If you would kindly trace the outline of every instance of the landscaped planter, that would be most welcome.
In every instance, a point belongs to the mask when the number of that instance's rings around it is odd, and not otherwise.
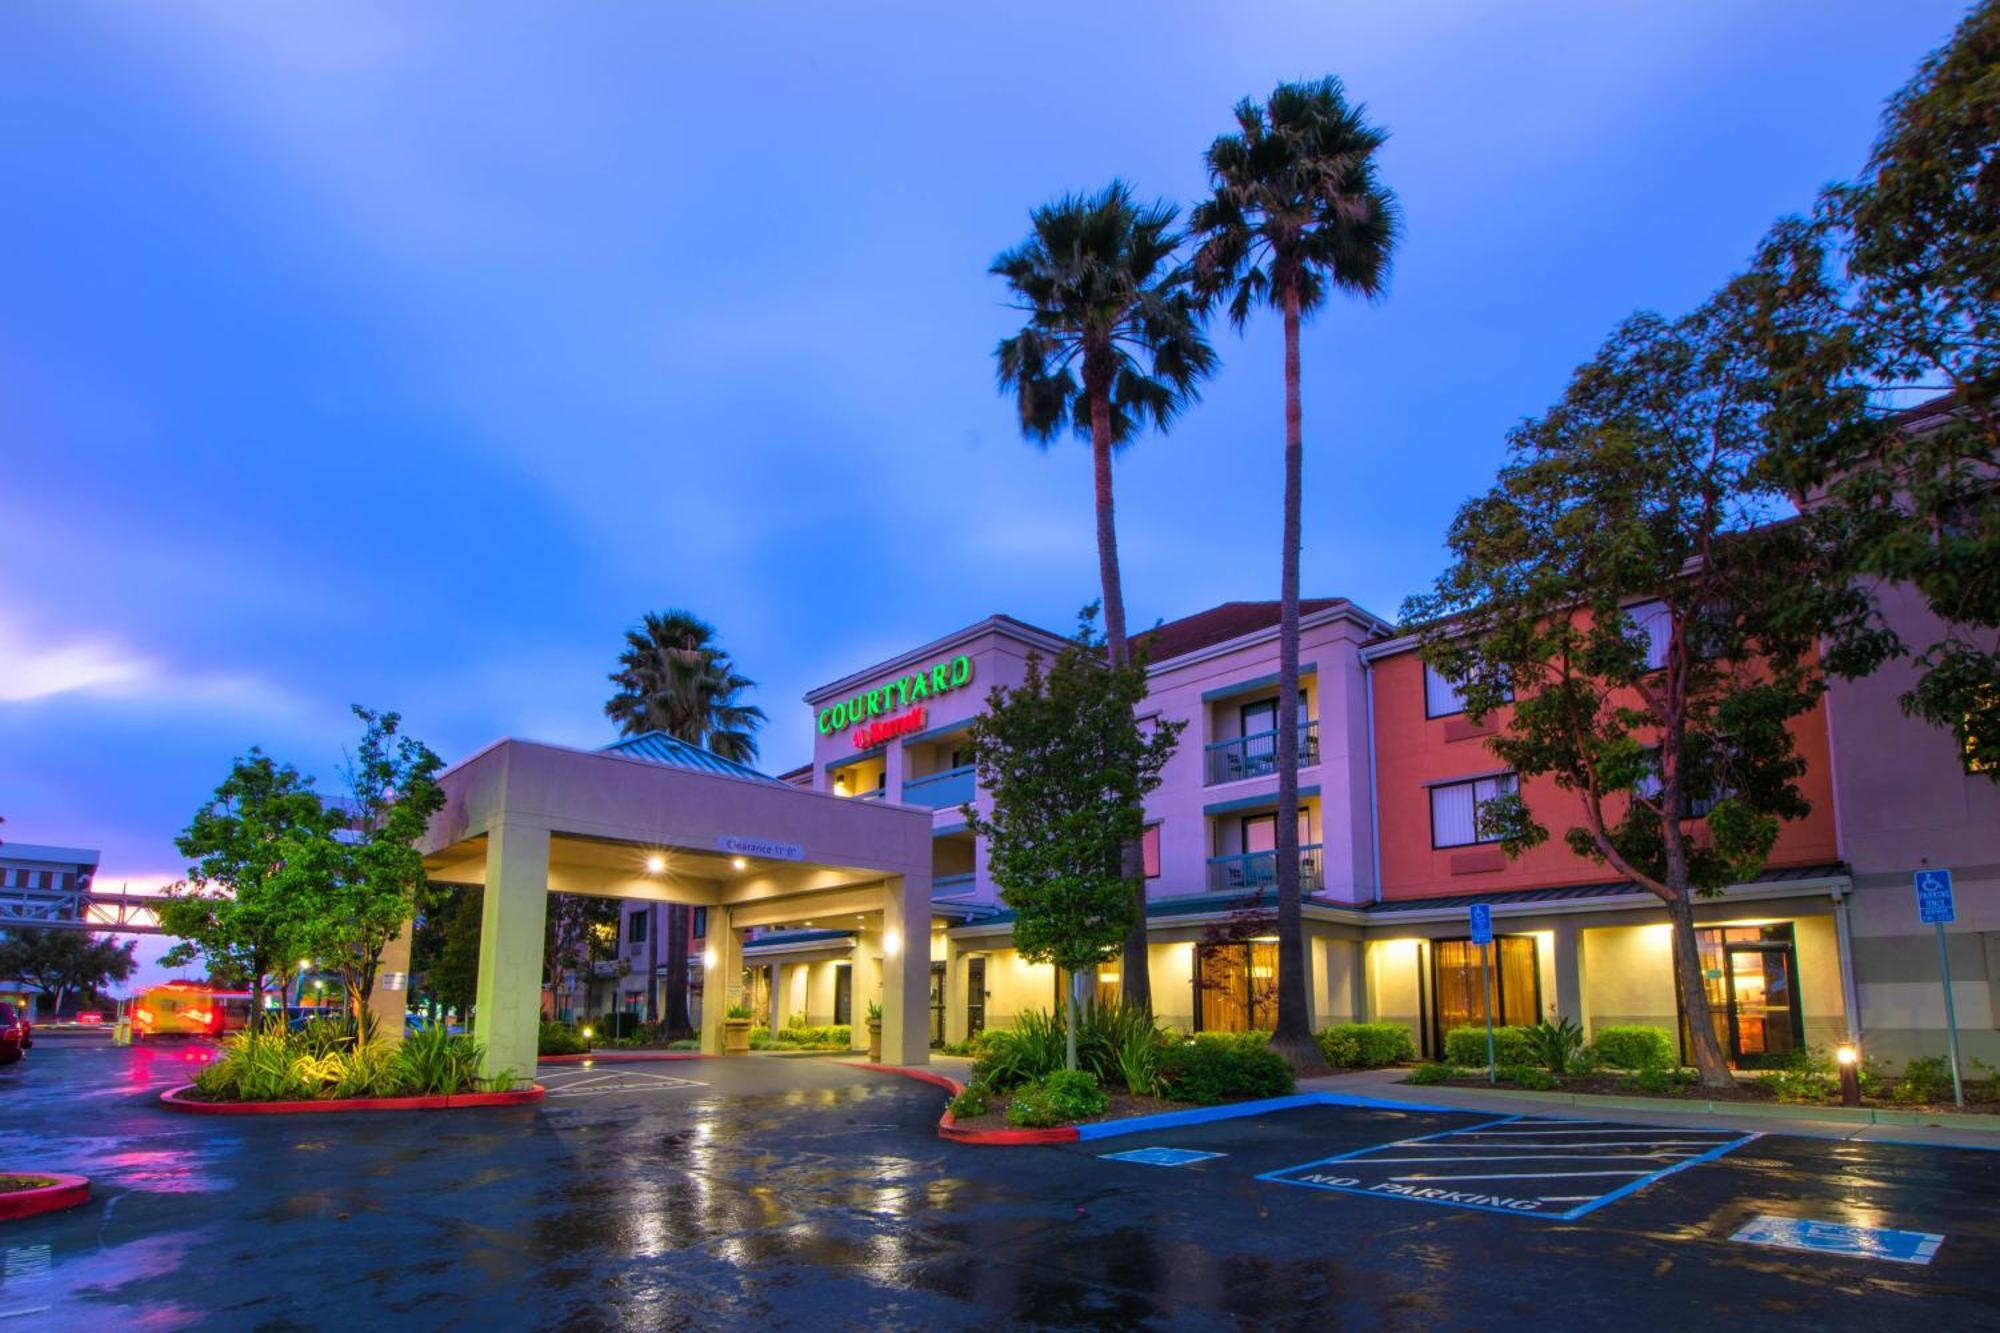
[[[749,1052],[750,1029],[754,1020],[746,1018],[726,1018],[723,1022],[724,1054],[740,1054]]]
[[[0,1173],[0,1183],[13,1188],[0,1188],[0,1220],[18,1219],[80,1206],[89,1200],[89,1180],[82,1176],[44,1172]]]
[[[161,1094],[160,1104],[167,1109],[186,1113],[220,1115],[257,1115],[302,1114],[359,1111],[427,1111],[519,1106],[536,1103],[544,1098],[547,1090],[538,1084],[502,1092],[481,1092],[414,1097],[325,1099],[289,1101],[244,1102],[211,1101],[188,1095],[196,1092],[193,1084],[184,1084]]]

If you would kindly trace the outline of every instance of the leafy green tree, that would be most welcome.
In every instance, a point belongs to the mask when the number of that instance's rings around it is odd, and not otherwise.
[[[559,1017],[570,1017],[570,1007],[564,996],[565,975],[582,979],[586,997],[597,963],[615,960],[621,900],[574,894],[550,895],[545,921],[545,969],[551,996],[555,999]]]
[[[1111,459],[1148,425],[1163,431],[1199,396],[1199,384],[1217,364],[1185,267],[1176,262],[1178,209],[1164,202],[1141,207],[1122,181],[1090,197],[1070,195],[1032,211],[1030,238],[996,258],[989,271],[1004,279],[1028,323],[996,348],[999,384],[1015,395],[1022,433],[1044,448],[1071,431],[1091,444],[1101,598],[1109,659],[1116,666],[1130,657],[1115,525]],[[1136,917],[1123,947],[1127,1002],[1151,1010],[1144,913],[1144,883],[1134,846],[1125,856]]]
[[[429,885],[418,842],[446,798],[436,779],[444,762],[424,744],[401,732],[401,715],[355,706],[352,711],[363,724],[363,736],[344,769],[348,791],[344,808],[329,807],[329,821],[321,827],[304,829],[285,843],[287,853],[304,870],[303,936],[309,952],[340,979],[358,1029],[367,1032],[366,1002],[374,986],[383,950],[415,916]]]
[[[995,687],[969,735],[979,783],[992,797],[990,817],[969,804],[963,808],[970,828],[989,841],[991,872],[1005,903],[1016,912],[1013,940],[1022,958],[1051,963],[1071,976],[1067,1064],[1076,1069],[1076,1022],[1085,975],[1118,953],[1137,911],[1125,871],[1123,850],[1143,834],[1143,797],[1157,787],[1184,723],[1161,720],[1144,732],[1133,711],[1147,693],[1143,660],[1107,662],[1093,631],[1094,607],[1085,612],[1075,638],[1044,672],[1041,657],[1031,654],[1018,688]]]
[[[1283,320],[1285,419],[1277,756],[1279,783],[1275,846],[1279,954],[1277,1019],[1271,1045],[1297,1069],[1324,1069],[1324,1058],[1314,1038],[1305,977],[1298,818],[1300,556],[1302,493],[1301,327],[1335,290],[1375,300],[1384,294],[1401,222],[1397,199],[1380,178],[1375,156],[1388,135],[1368,122],[1365,107],[1348,103],[1341,81],[1331,76],[1311,83],[1280,83],[1264,105],[1247,98],[1234,108],[1239,131],[1215,138],[1205,157],[1212,193],[1190,215],[1197,246],[1193,266],[1197,288],[1209,299],[1227,298],[1229,317],[1240,330],[1256,307],[1276,309]]]
[[[111,938],[73,929],[21,928],[0,936],[0,977],[26,985],[52,998],[52,1012],[60,1016],[65,998],[72,994],[83,998],[97,993],[108,984],[127,980],[136,966],[134,955],[136,940],[120,944]]]
[[[253,746],[247,757],[237,758],[230,773],[175,841],[179,852],[193,860],[186,880],[167,887],[158,914],[163,931],[181,940],[161,957],[169,968],[200,959],[212,974],[241,977],[252,992],[253,1013],[262,1014],[266,978],[276,977],[279,990],[306,949],[306,920],[303,913],[314,857],[297,858],[292,850],[328,837],[339,816],[330,815],[319,792],[290,765],[280,765]]]
[[[611,679],[621,690],[605,707],[627,736],[658,730],[737,762],[753,763],[757,755],[756,733],[767,719],[762,709],[741,703],[742,693],[755,688],[717,645],[715,628],[685,610],[649,613],[639,629],[627,632],[627,646]],[[676,1033],[693,1029],[688,1000],[690,962],[687,949],[692,908],[670,904],[665,915],[668,1010],[664,1021]],[[657,988],[648,976],[647,1017],[657,1018]]]
[[[1916,684],[1901,699],[1905,712],[1953,732],[1967,756],[2000,756],[2000,368],[2000,174],[1994,148],[2000,134],[2000,0],[1982,0],[1887,107],[1880,136],[1859,180],[1826,190],[1810,218],[1784,218],[1767,237],[1751,270],[1731,283],[1729,299],[1744,311],[1743,341],[1785,425],[1772,460],[1828,552],[1844,556],[1854,577],[1914,587],[1936,620],[1897,648],[1915,654]],[[1891,410],[1914,390],[1931,394],[1943,410],[1912,414]],[[2000,783],[2000,762],[1977,767]]]
[[[437,942],[425,970],[425,987],[441,1012],[456,1012],[463,1018],[469,1016],[476,994],[479,952],[483,926],[483,891],[475,885],[457,888],[428,915],[437,921]]]
[[[1792,726],[1824,691],[1823,662],[1861,671],[1882,652],[1862,593],[1827,572],[1820,549],[1800,524],[1779,522],[1787,499],[1765,466],[1773,423],[1754,375],[1746,376],[1733,311],[1719,302],[1675,323],[1641,314],[1619,328],[1548,413],[1515,429],[1496,486],[1461,507],[1448,533],[1452,562],[1431,593],[1405,603],[1427,661],[1459,686],[1470,717],[1505,713],[1491,749],[1522,781],[1545,777],[1564,798],[1537,806],[1518,792],[1486,803],[1477,819],[1513,856],[1546,840],[1550,823],[1567,823],[1566,844],[1659,896],[1671,924],[1676,977],[1703,1082],[1726,1087],[1731,1077],[1713,1028],[1693,923],[1693,902],[1758,874],[1784,822],[1808,813]]]
[[[626,631],[626,645],[610,678],[619,691],[605,704],[605,712],[628,737],[658,730],[735,762],[754,763],[758,752],[755,735],[767,719],[762,709],[741,700],[756,684],[736,670],[728,654],[719,645],[715,628],[689,611],[672,609],[645,615],[639,627]]]

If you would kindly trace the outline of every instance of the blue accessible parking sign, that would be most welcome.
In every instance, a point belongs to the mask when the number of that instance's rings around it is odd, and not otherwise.
[[[1942,1235],[1760,1214],[1731,1237],[1732,1241],[1848,1257],[1868,1258],[1928,1265],[1945,1239]]]
[[[1955,923],[1955,904],[1951,871],[1942,869],[1915,871],[1914,880],[1920,919],[1923,924],[1943,925]]]
[[[1480,945],[1491,944],[1493,936],[1490,904],[1476,903],[1469,906],[1469,921],[1472,943]]]

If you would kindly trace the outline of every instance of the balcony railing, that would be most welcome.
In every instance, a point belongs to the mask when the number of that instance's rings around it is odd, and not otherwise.
[[[1210,892],[1229,892],[1244,893],[1276,887],[1276,854],[1272,850],[1212,857],[1208,860],[1208,888]],[[1300,886],[1302,894],[1316,892],[1323,886],[1321,844],[1310,844],[1300,847]]]
[[[836,791],[836,794],[852,799],[864,801],[881,801],[885,799],[887,793],[881,788],[870,788],[865,790],[855,791]]]
[[[958,874],[934,876],[932,883],[932,898],[941,898],[964,895],[973,892],[976,888],[976,876],[970,872]]]
[[[975,786],[974,767],[966,765],[914,778],[905,778],[902,787],[902,799],[905,804],[928,807],[933,809],[963,805],[973,799]]]
[[[1206,770],[1205,785],[1215,785],[1268,775],[1277,772],[1277,730],[1270,730],[1212,743],[1206,746]],[[1299,763],[1301,767],[1317,764],[1319,760],[1318,724],[1315,719],[1299,723]]]

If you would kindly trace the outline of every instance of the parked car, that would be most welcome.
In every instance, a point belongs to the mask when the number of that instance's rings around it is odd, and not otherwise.
[[[0,1003],[0,1066],[10,1065],[23,1059],[27,1047],[31,1044],[30,1025],[20,1009],[10,1003]]]

